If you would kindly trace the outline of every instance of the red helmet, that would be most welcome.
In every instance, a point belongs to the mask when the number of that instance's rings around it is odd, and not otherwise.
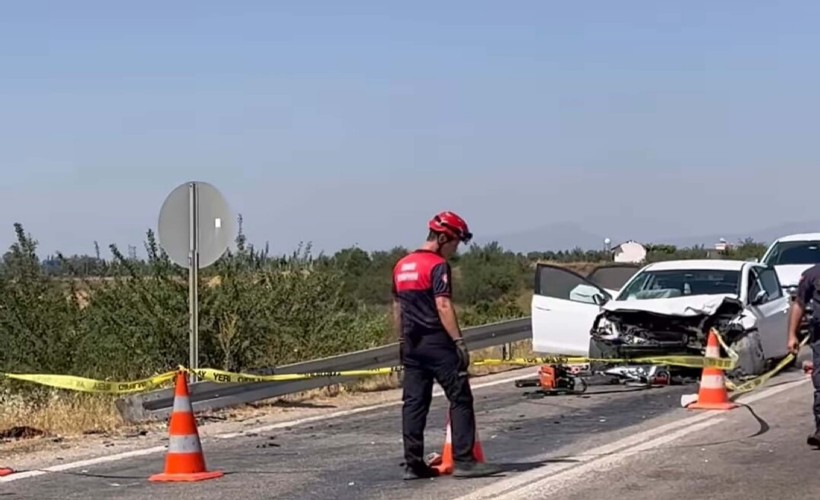
[[[453,238],[457,239],[466,244],[472,239],[472,235],[465,220],[453,212],[449,211],[443,211],[433,217],[428,224],[430,230],[439,233],[443,233]]]

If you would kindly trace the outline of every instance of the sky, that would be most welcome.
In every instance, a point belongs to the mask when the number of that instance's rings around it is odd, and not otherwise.
[[[466,218],[479,241],[566,225],[616,235],[689,236],[768,227],[795,220],[814,220],[820,173],[820,85],[818,2],[517,1],[301,1],[49,2],[6,2],[0,16],[0,248],[14,242],[13,224],[19,221],[40,244],[39,253],[94,253],[94,244],[143,247],[147,229],[156,230],[162,201],[178,185],[193,180],[211,183],[226,197],[233,214],[242,214],[247,239],[276,253],[292,252],[302,241],[329,252],[356,244],[369,250],[418,245],[425,236],[427,219],[440,210],[455,210]]]

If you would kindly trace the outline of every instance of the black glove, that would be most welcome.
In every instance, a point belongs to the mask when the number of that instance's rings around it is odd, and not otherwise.
[[[460,363],[459,366],[459,371],[467,371],[470,364],[470,355],[466,345],[463,338],[456,340],[455,342]]]

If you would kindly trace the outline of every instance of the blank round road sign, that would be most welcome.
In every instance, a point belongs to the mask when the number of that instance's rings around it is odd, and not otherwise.
[[[236,234],[236,222],[227,202],[220,192],[213,185],[203,182],[195,182],[197,189],[198,213],[198,240],[199,268],[205,268],[217,261],[233,244]],[[158,232],[160,244],[172,261],[185,268],[189,268],[190,236],[190,212],[189,188],[191,181],[178,186],[168,195],[163,204],[159,215]]]

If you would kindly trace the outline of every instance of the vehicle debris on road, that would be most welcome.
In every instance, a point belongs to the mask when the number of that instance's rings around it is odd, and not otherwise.
[[[694,383],[698,381],[692,378],[674,377],[667,366],[659,365],[647,365],[625,366],[610,369],[603,373],[595,373],[585,369],[558,364],[549,364],[539,367],[538,376],[534,378],[523,379],[515,381],[515,386],[519,388],[530,387],[538,387],[536,391],[529,393],[524,393],[529,397],[542,397],[554,395],[578,395],[585,394],[590,386],[608,386],[623,385],[627,387],[633,387],[650,389],[687,383]]]

